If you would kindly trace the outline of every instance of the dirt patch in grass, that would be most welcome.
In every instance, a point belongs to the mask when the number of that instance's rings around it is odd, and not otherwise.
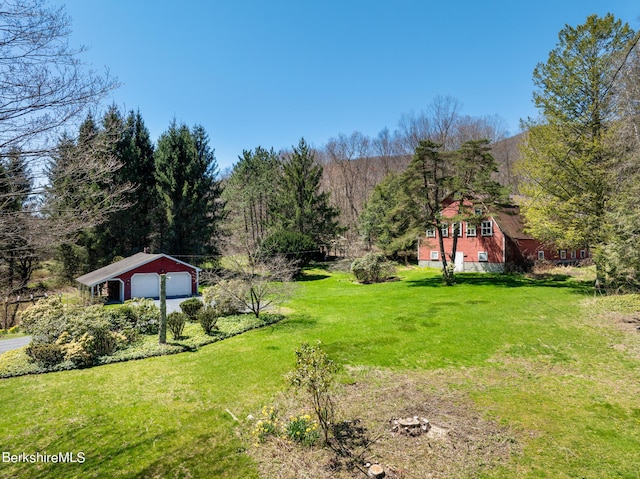
[[[291,444],[281,438],[273,437],[264,443],[250,447],[249,452],[258,463],[261,475],[266,478],[365,478],[368,465],[379,464],[384,468],[387,478],[456,478],[477,477],[482,471],[505,462],[521,450],[515,433],[507,428],[483,417],[470,399],[460,392],[452,391],[436,374],[407,372],[401,374],[379,369],[350,370],[348,384],[343,384],[335,394],[338,411],[338,439],[333,449],[326,447],[304,447]],[[415,435],[406,434],[393,423],[395,419],[415,416],[428,419],[431,429]],[[296,405],[284,396],[277,401],[278,407],[289,410]]]
[[[640,294],[627,294],[621,295],[601,296],[584,301],[583,306],[587,312],[587,316],[592,324],[601,329],[608,337],[612,336],[609,331],[610,325],[614,325],[616,329],[623,332],[624,336],[621,341],[617,340],[612,337],[612,341],[616,341],[612,346],[614,349],[626,352],[636,358],[640,358]]]

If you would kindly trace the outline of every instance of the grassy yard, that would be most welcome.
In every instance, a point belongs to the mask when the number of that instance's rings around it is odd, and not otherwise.
[[[348,274],[309,270],[289,305],[289,320],[207,346],[195,352],[108,365],[95,368],[0,380],[0,442],[3,452],[14,454],[83,452],[86,459],[82,464],[0,463],[0,477],[62,477],[258,478],[260,468],[246,449],[251,447],[244,418],[274,401],[286,388],[284,374],[295,366],[294,349],[303,341],[321,340],[328,354],[342,366],[341,383],[353,385],[377,371],[382,390],[384,377],[405,378],[426,399],[439,395],[467,399],[477,416],[509,429],[518,442],[519,451],[506,460],[477,473],[486,478],[640,478],[640,333],[616,324],[616,301],[601,305],[583,282],[561,277],[533,280],[518,276],[460,274],[457,286],[444,288],[436,271],[404,270],[399,281],[376,285],[355,285]],[[405,477],[423,477],[416,471],[406,471]]]

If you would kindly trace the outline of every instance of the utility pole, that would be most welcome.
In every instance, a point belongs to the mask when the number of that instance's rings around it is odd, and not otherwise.
[[[166,330],[167,326],[166,303],[166,274],[160,274],[160,315],[159,338],[159,344],[166,344]]]

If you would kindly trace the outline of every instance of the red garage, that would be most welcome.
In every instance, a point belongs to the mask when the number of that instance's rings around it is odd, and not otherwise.
[[[82,285],[88,288],[92,298],[98,296],[107,296],[108,300],[121,302],[134,298],[160,298],[160,275],[165,274],[167,279],[166,284],[166,291],[167,297],[188,297],[197,295],[198,289],[200,268],[196,267],[165,254],[156,254],[139,253],[84,275],[76,279]]]

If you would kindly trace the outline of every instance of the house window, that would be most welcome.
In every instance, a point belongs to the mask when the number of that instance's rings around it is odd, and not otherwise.
[[[461,222],[457,222],[452,224],[452,231],[453,235],[460,237],[462,237],[462,224]]]
[[[448,223],[447,225],[446,223],[441,226],[441,236],[444,237],[448,237]]]
[[[476,232],[476,225],[468,223],[466,223],[466,233],[467,237],[475,237],[477,233]]]
[[[570,255],[571,259],[576,259],[577,256],[576,251],[571,251]]]
[[[537,254],[538,260],[544,260],[545,258],[545,254],[543,250],[539,250]]]
[[[491,220],[486,220],[481,222],[481,235],[484,236],[492,236],[493,234],[493,224]]]
[[[439,252],[437,251],[431,251],[430,254],[430,259],[433,260],[438,260],[439,258]]]
[[[585,250],[581,250],[580,253],[580,257],[581,259],[585,259],[586,257],[586,252]]]
[[[436,229],[433,227],[431,227],[426,230],[426,236],[429,238],[435,238],[436,236]]]
[[[483,251],[479,251],[478,254],[478,261],[481,262],[487,262],[488,260],[488,253]]]
[[[474,215],[478,216],[482,216],[483,212],[482,208],[478,207],[474,209]]]
[[[566,254],[566,250],[561,250],[559,251],[560,259],[566,259],[567,255]]]

